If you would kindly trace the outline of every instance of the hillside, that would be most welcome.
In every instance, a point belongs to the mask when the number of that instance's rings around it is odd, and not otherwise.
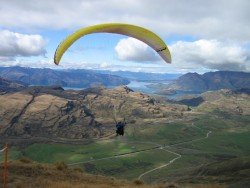
[[[214,91],[210,91],[202,93],[200,96],[196,97],[188,96],[184,97],[180,100],[178,100],[178,103],[194,107],[197,107],[192,110],[197,111],[210,112],[214,110],[243,115],[250,115],[250,109],[249,111],[250,102],[249,104],[250,98],[249,91],[245,89],[243,90],[236,90],[234,91],[226,89],[220,89],[222,90]]]
[[[202,101],[192,107],[164,101],[164,99],[155,99],[147,95],[132,91],[127,87],[119,87],[112,89],[107,89],[100,87],[91,88],[79,91],[69,90],[64,90],[60,87],[30,87],[18,92],[0,95],[1,115],[1,131],[0,142],[2,146],[7,141],[10,146],[10,160],[16,160],[25,157],[29,158],[36,162],[29,164],[12,163],[10,173],[19,184],[29,185],[33,183],[41,182],[52,187],[64,185],[68,187],[73,184],[76,186],[89,183],[84,177],[88,176],[92,187],[92,176],[84,174],[75,174],[72,169],[76,168],[87,173],[93,174],[96,179],[95,183],[99,184],[99,175],[114,177],[121,180],[106,178],[100,179],[105,183],[120,187],[119,183],[126,179],[129,187],[149,185],[139,185],[142,181],[156,186],[165,187],[165,183],[172,182],[179,187],[242,187],[237,185],[247,185],[249,181],[249,144],[250,96],[246,90],[233,91],[229,90],[222,90],[205,93],[201,95]],[[125,117],[128,124],[125,130],[125,135],[116,137],[114,133],[115,126],[114,119],[121,120]],[[71,169],[58,171],[53,164],[62,161]],[[51,164],[45,166],[37,163]],[[0,154],[0,161],[4,160]],[[140,181],[133,181],[139,177]],[[60,167],[65,168],[65,164]]]
[[[56,70],[45,68],[44,69],[38,68],[11,67],[0,67],[0,76],[7,79],[12,80],[16,80],[25,83],[29,85],[41,85],[46,86],[57,85],[65,87],[73,87],[80,88],[89,87],[92,85],[117,86],[120,85],[125,85],[129,83],[129,80],[113,75],[97,73],[97,72],[89,70]]]
[[[179,77],[178,79],[167,85],[159,85],[157,93],[164,94],[169,94],[181,92],[188,92],[201,93],[207,91],[212,91],[222,89],[228,89],[235,90],[245,88],[250,88],[250,73],[241,72],[223,71],[219,71],[215,72],[208,72],[204,74],[201,75],[197,73],[188,73]],[[157,88],[157,85],[153,86]]]
[[[106,136],[114,133],[115,125],[115,121],[126,119],[129,124],[137,123],[143,120],[154,121],[157,119],[171,119],[182,116],[182,111],[186,110],[185,106],[170,104],[160,104],[154,99],[147,95],[133,91],[127,87],[121,87],[111,89],[106,89],[101,87],[91,88],[79,91],[69,90],[64,90],[59,87],[30,87],[19,92],[8,94],[0,95],[0,125],[0,135],[5,136],[16,136],[20,137],[38,136],[49,137],[53,136],[65,138],[97,138]]]
[[[184,170],[184,171],[173,174],[169,177],[168,176],[168,180],[176,181],[176,182],[184,184],[185,182],[189,182],[191,181],[197,184],[202,183],[205,181],[216,184],[216,183],[223,182],[229,186],[226,187],[248,187],[250,180],[249,171],[250,173],[250,158],[248,157],[236,157],[234,158],[218,162],[214,162],[207,164],[202,165],[199,167]]]
[[[19,91],[25,88],[26,87],[28,87],[24,84],[19,83],[15,82],[14,82],[10,80],[5,79],[0,77],[0,93],[3,92],[3,93],[8,92],[12,92]]]
[[[73,186],[77,188],[84,187],[95,188],[100,187],[105,188],[114,187],[119,187],[126,188],[130,187],[151,188],[159,188],[163,186],[162,184],[156,185],[151,185],[143,184],[143,182],[139,181],[130,182],[125,180],[118,180],[114,178],[97,175],[93,175],[82,172],[82,170],[78,168],[72,169],[68,168],[64,163],[57,163],[53,165],[46,165],[32,162],[28,159],[24,158],[18,161],[11,162],[9,166],[10,171],[9,172],[9,182],[8,186],[11,187],[25,188],[30,187],[42,188],[46,187],[55,188],[69,188]],[[2,177],[0,175],[0,182],[2,183],[1,179]],[[165,185],[168,186],[168,184]]]

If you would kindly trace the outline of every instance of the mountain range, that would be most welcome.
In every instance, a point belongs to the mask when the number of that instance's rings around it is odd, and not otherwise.
[[[30,185],[30,181],[40,185],[45,180],[49,186],[47,181],[55,182],[60,177],[70,185],[77,180],[82,181],[78,184],[86,183],[85,177],[92,180],[99,187],[97,180],[104,184],[107,180],[97,178],[103,176],[85,176],[84,174],[74,173],[72,168],[67,169],[65,165],[55,163],[55,166],[49,167],[37,163],[36,155],[40,157],[46,164],[51,159],[67,159],[60,156],[68,156],[72,162],[87,162],[81,165],[85,172],[97,174],[103,172],[109,175],[124,176],[125,172],[130,175],[136,173],[134,177],[138,176],[138,169],[143,171],[139,173],[145,173],[145,167],[151,163],[143,161],[148,158],[162,166],[162,161],[157,158],[157,154],[164,160],[165,164],[174,163],[169,166],[171,175],[156,174],[156,178],[163,178],[165,182],[175,182],[181,185],[192,183],[209,187],[215,187],[211,185],[206,186],[207,183],[218,184],[234,187],[246,187],[249,183],[249,130],[250,100],[249,89],[241,89],[234,91],[226,89],[204,93],[198,98],[182,101],[170,102],[158,97],[154,98],[146,94],[136,92],[125,86],[108,89],[99,86],[81,90],[66,90],[58,86],[28,86],[1,78],[0,86],[15,89],[0,93],[0,144],[7,142],[13,146],[11,151],[20,152],[20,156],[31,157],[34,162],[26,158],[19,158],[24,163],[16,162],[10,162],[10,182],[17,182],[22,178],[26,182],[21,185]],[[170,144],[167,153],[174,151],[183,158],[173,162],[173,155],[168,160],[165,153],[159,155],[163,150],[152,142],[160,143]],[[125,138],[115,137],[115,125],[117,121],[127,121]],[[138,180],[133,185],[129,183],[129,187],[150,187]],[[119,187],[120,183],[112,179],[113,182],[108,182],[107,187]],[[99,161],[101,154],[105,157],[102,163],[95,165],[95,161],[88,161],[95,159]],[[117,163],[117,156],[123,156],[121,164]],[[115,153],[110,163],[107,163],[107,156],[111,156]],[[140,156],[139,160],[132,158],[125,158],[128,156]],[[150,152],[154,154],[150,158],[146,155]],[[100,153],[100,148],[104,148],[105,152]],[[65,177],[66,172],[72,175]],[[65,182],[56,185],[63,186]],[[158,165],[152,164],[153,169]],[[128,142],[128,147],[123,147]],[[179,165],[178,170],[174,165]],[[142,181],[148,182],[149,178]],[[115,166],[105,164],[115,164]],[[49,160],[45,159],[48,155]]]
[[[158,90],[157,93],[164,94],[172,94],[180,92],[189,92],[200,93],[208,91],[213,91],[223,89],[227,89],[236,90],[246,88],[250,88],[250,73],[244,72],[222,71],[218,71],[214,72],[208,72],[203,74],[193,73],[188,73],[181,76],[180,77],[169,84],[154,84],[149,87],[153,87]]]
[[[41,86],[57,86],[73,88],[84,88],[101,85],[108,87],[112,87],[122,85],[126,85],[130,83],[130,81],[135,80],[141,82],[147,82],[149,81],[154,84],[146,85],[158,94],[165,95],[169,95],[181,93],[200,93],[208,91],[213,91],[223,89],[237,90],[242,89],[250,89],[250,73],[244,72],[223,71],[209,72],[203,74],[193,73],[188,73],[183,75],[177,74],[160,74],[139,72],[119,71],[99,71],[79,69],[75,70],[71,69],[65,70],[60,70],[35,68],[13,67],[0,67],[0,77],[6,80],[11,80],[20,85],[20,84],[24,87],[28,85]]]
[[[31,68],[19,67],[0,67],[0,77],[11,80],[15,81],[22,82],[28,85],[41,85],[45,86],[58,85],[63,87],[82,88],[90,87],[92,85],[115,86],[121,85],[125,85],[129,83],[129,80],[115,75],[105,74],[98,73],[94,71],[80,69],[82,70],[56,70],[45,68]]]
[[[167,81],[175,80],[183,74],[164,73],[154,73],[140,72],[122,71],[106,71],[102,70],[100,71],[96,71],[98,72],[106,74],[109,74],[123,77],[131,80],[144,81],[156,81],[169,80]]]

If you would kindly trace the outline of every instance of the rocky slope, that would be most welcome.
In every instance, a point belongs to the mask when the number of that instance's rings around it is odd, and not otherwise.
[[[192,107],[192,111],[209,113],[210,112],[224,113],[226,117],[227,113],[241,115],[250,115],[250,93],[247,89],[241,90],[236,90],[234,91],[226,89],[220,89],[222,90],[214,91],[210,91],[202,93],[201,95],[197,97],[187,96],[180,100],[175,102]]]
[[[67,90],[66,91],[59,87],[30,87],[22,91],[1,95],[0,96],[0,136],[12,136],[25,137],[35,136],[39,137],[82,138],[97,138],[106,136],[114,133],[115,125],[115,121],[126,119],[129,124],[150,120],[154,121],[157,119],[169,119],[183,116],[182,112],[188,109],[184,106],[172,104],[160,104],[154,99],[147,95],[132,91],[127,87],[118,87],[114,89],[107,89],[99,87],[79,91]]]
[[[220,111],[241,115],[250,115],[250,95],[243,92],[236,92],[229,90],[224,89],[219,91],[211,92],[206,92],[201,95],[204,101],[196,108],[196,111],[210,112],[213,111]]]

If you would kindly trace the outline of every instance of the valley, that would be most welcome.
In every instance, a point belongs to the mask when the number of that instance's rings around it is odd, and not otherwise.
[[[201,1],[146,0],[126,1],[104,0],[78,0],[64,1],[48,0],[43,1],[31,0],[10,0],[0,2],[0,188],[250,188],[250,18],[250,0],[227,1],[223,0]]]
[[[93,174],[99,174],[107,176],[112,176],[121,179],[134,180],[138,178],[148,183],[176,182],[181,185],[192,183],[194,184],[207,183],[204,181],[205,175],[199,175],[199,171],[207,165],[236,159],[240,159],[249,156],[249,149],[248,145],[250,132],[249,127],[245,124],[250,122],[250,116],[244,116],[244,121],[240,121],[235,117],[227,121],[222,117],[218,117],[214,119],[213,114],[208,120],[201,116],[196,118],[193,123],[189,122],[167,123],[152,124],[145,126],[140,126],[140,129],[136,130],[131,126],[127,126],[125,137],[116,137],[111,139],[97,140],[87,144],[80,144],[38,143],[32,144],[21,149],[17,147],[11,150],[11,156],[12,160],[25,156],[26,157],[40,163],[55,163],[59,161],[63,161],[71,168],[79,167],[86,172]],[[214,177],[211,183],[229,184],[242,183],[243,179],[239,179],[232,177],[228,177],[226,181],[216,173],[209,176]]]
[[[207,183],[222,186],[246,185],[249,180],[249,157],[250,120],[249,95],[243,91],[221,90],[203,93],[201,102],[194,106],[188,106],[180,103],[170,102],[162,98],[153,98],[149,95],[136,92],[125,86],[109,89],[99,87],[82,90],[64,90],[59,87],[38,87],[26,88],[20,91],[1,94],[0,100],[8,100],[1,103],[1,132],[0,140],[1,146],[7,141],[10,145],[10,159],[14,164],[16,160],[28,159],[36,163],[53,165],[59,162],[66,164],[69,169],[79,169],[86,173],[96,175],[111,176],[121,180],[140,181],[154,185],[169,183],[173,183],[181,187],[188,185],[196,186]],[[125,128],[125,136],[115,136],[115,121],[121,121],[125,118],[128,124]],[[185,103],[189,103],[194,98],[187,98]],[[0,161],[3,161],[3,156],[0,156]]]

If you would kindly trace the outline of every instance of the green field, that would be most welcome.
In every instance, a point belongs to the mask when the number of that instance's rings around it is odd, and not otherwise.
[[[11,148],[8,153],[9,154],[8,159],[11,160],[15,160],[21,157],[22,155],[21,151],[18,149],[14,147],[11,147]],[[0,153],[0,163],[4,161],[4,153]],[[0,146],[1,150],[4,146]]]
[[[33,160],[38,162],[49,163],[53,163],[59,161],[63,161],[67,163],[73,163],[91,160],[92,159],[97,159],[107,157],[124,153],[130,152],[147,148],[144,144],[138,143],[135,144],[131,143],[124,143],[118,140],[110,140],[108,141],[99,141],[91,144],[85,145],[76,145],[54,144],[35,144],[31,145],[24,150],[24,155]]]
[[[41,163],[54,163],[58,161],[62,161],[70,165],[72,168],[79,167],[90,173],[106,175],[124,179],[136,179],[141,174],[155,168],[165,164],[176,157],[177,155],[158,148],[153,148],[159,144],[166,146],[170,145],[167,149],[182,155],[182,157],[178,159],[168,166],[154,171],[145,175],[142,179],[147,182],[154,182],[166,180],[171,177],[180,172],[185,172],[200,165],[207,164],[212,162],[221,161],[237,157],[250,156],[250,116],[231,116],[227,118],[217,112],[213,112],[214,114],[203,116],[198,116],[191,122],[147,124],[138,126],[127,126],[125,137],[117,137],[114,139],[97,141],[90,144],[83,145],[49,144],[41,144],[39,143],[33,144],[23,149],[12,148],[10,154],[12,160],[24,156]],[[137,152],[128,155],[116,156],[124,153]],[[206,138],[208,131],[212,131],[208,138]],[[147,149],[147,151],[135,152]],[[0,156],[1,161],[3,156]]]

